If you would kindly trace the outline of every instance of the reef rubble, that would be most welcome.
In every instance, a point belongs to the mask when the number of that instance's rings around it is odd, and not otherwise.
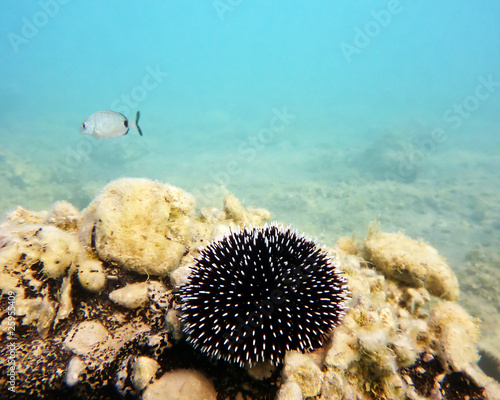
[[[0,349],[0,397],[16,398],[171,399],[307,399],[500,399],[500,385],[479,368],[480,321],[469,315],[458,303],[459,283],[452,269],[432,246],[399,233],[385,233],[373,228],[364,240],[346,237],[331,241],[330,254],[339,261],[352,295],[343,323],[334,329],[325,346],[309,354],[289,352],[283,365],[275,367],[264,364],[246,368],[210,359],[194,350],[185,342],[175,303],[176,288],[186,281],[190,265],[202,247],[231,228],[246,225],[261,225],[271,219],[270,211],[246,207],[233,195],[226,196],[223,207],[196,210],[194,197],[182,189],[147,179],[125,178],[109,183],[87,208],[80,211],[67,202],[57,202],[50,211],[34,212],[20,207],[5,216],[0,223],[0,336],[4,345]]]

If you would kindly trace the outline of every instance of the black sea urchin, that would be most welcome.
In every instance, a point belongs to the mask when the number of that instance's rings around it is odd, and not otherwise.
[[[187,340],[196,348],[216,358],[244,365],[268,360],[275,365],[282,362],[287,350],[309,351],[321,346],[330,330],[340,323],[345,313],[348,294],[346,281],[330,257],[312,241],[292,231],[273,224],[262,228],[247,228],[235,231],[214,241],[201,251],[193,266],[187,283],[181,286],[179,292],[181,315]]]

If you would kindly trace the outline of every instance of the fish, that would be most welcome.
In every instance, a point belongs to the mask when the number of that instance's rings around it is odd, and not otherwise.
[[[127,118],[123,114],[112,111],[105,110],[103,111],[98,111],[90,116],[81,124],[80,133],[99,138],[110,138],[124,136],[129,132],[130,124]],[[135,126],[141,136],[143,136],[142,131],[138,124],[140,116],[140,111],[137,111],[135,121]]]

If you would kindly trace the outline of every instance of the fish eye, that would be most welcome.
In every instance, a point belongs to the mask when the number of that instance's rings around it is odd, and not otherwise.
[[[85,128],[83,129],[87,128],[87,123],[83,122],[85,123],[82,123],[82,128]]]

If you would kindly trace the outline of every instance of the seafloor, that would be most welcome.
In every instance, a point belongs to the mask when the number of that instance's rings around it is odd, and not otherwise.
[[[328,245],[343,235],[365,236],[367,224],[379,218],[383,231],[403,230],[412,237],[423,238],[434,246],[448,261],[459,279],[461,290],[461,304],[473,315],[481,318],[481,341],[490,356],[500,359],[500,290],[496,284],[500,277],[500,196],[500,157],[496,151],[498,139],[477,141],[464,139],[450,131],[444,143],[429,144],[429,130],[416,122],[385,133],[374,131],[374,139],[368,137],[361,141],[350,140],[349,135],[333,133],[322,141],[307,132],[284,131],[247,156],[252,129],[247,135],[235,137],[234,133],[239,127],[221,125],[217,135],[195,131],[164,137],[130,135],[115,141],[95,141],[77,134],[69,135],[54,128],[55,135],[66,135],[64,145],[60,146],[46,136],[18,135],[0,150],[0,214],[10,211],[19,205],[34,210],[48,209],[55,201],[66,200],[83,210],[108,181],[124,176],[148,177],[185,188],[196,196],[197,207],[219,206],[228,189],[243,201],[244,205],[264,207],[272,212],[273,218],[289,224]],[[37,152],[26,153],[26,139]],[[238,151],[242,144],[247,153]],[[407,163],[412,156],[411,171]],[[22,132],[22,124],[15,130]]]
[[[275,399],[284,400],[353,398],[368,399],[499,399],[500,387],[492,377],[498,374],[496,341],[491,326],[470,315],[459,303],[459,269],[455,274],[443,257],[430,245],[400,233],[383,233],[377,223],[365,228],[365,236],[329,236],[324,230],[321,238],[347,278],[352,295],[344,322],[334,330],[329,342],[312,354],[288,353],[283,364],[275,368],[264,364],[251,368],[243,368],[204,357],[184,342],[173,293],[186,279],[190,264],[201,246],[235,226],[260,225],[273,216],[268,210],[243,206],[235,196],[225,193],[223,206],[195,208],[196,197],[180,188],[146,179],[129,179],[112,181],[82,212],[69,202],[57,202],[47,211],[37,212],[21,207],[7,214],[0,227],[2,310],[14,308],[13,314],[3,311],[1,325],[3,340],[15,342],[15,347],[2,347],[2,395],[16,394],[11,398],[72,398],[213,399]],[[464,268],[495,268],[495,261],[487,256],[484,249],[473,247]],[[471,293],[460,300],[474,311],[467,299],[492,294],[470,279],[465,281]],[[301,188],[302,200],[325,198],[325,189],[313,184]],[[314,203],[301,202],[301,209],[324,212]],[[15,360],[14,374],[8,367]]]
[[[0,213],[12,212],[19,206],[36,211],[49,210],[56,201],[66,200],[80,210],[86,208],[109,181],[125,176],[147,177],[182,187],[195,196],[197,213],[205,207],[220,207],[229,190],[242,200],[243,205],[262,207],[270,211],[273,219],[290,225],[331,247],[343,236],[356,237],[361,243],[366,236],[369,223],[378,219],[383,232],[403,231],[410,237],[423,239],[437,249],[445,258],[458,279],[460,290],[459,302],[471,315],[480,319],[478,344],[482,357],[480,364],[498,380],[500,359],[500,290],[497,284],[500,280],[500,197],[500,159],[496,137],[486,145],[449,133],[445,141],[430,144],[428,130],[418,123],[388,132],[374,132],[375,139],[368,137],[359,142],[341,134],[321,139],[316,135],[291,130],[275,136],[270,141],[252,149],[248,139],[254,130],[247,130],[248,134],[236,138],[233,127],[222,127],[217,135],[200,132],[188,132],[167,137],[129,135],[118,140],[98,141],[77,135],[66,136],[63,146],[43,135],[17,135],[0,150]],[[37,152],[26,153],[26,139]],[[54,127],[54,136],[65,134]],[[23,132],[21,124],[16,131]]]

